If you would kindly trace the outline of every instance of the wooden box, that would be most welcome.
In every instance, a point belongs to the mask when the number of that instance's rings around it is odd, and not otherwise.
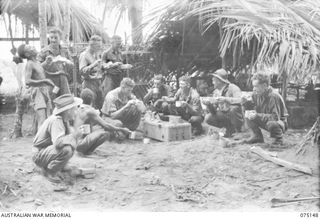
[[[191,139],[191,124],[186,122],[182,123],[172,123],[164,121],[156,120],[148,120],[144,121],[144,135],[150,138],[165,142],[181,140],[186,140]]]

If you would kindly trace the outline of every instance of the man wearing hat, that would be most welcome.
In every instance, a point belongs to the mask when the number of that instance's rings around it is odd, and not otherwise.
[[[169,112],[169,104],[161,98],[164,97],[172,97],[173,95],[171,91],[171,87],[163,83],[164,79],[162,75],[160,73],[159,75],[155,75],[153,79],[153,86],[145,96],[143,100],[146,105],[150,105],[152,110],[154,111],[163,113],[168,114]]]
[[[38,131],[33,141],[35,152],[33,156],[33,160],[37,166],[43,169],[45,175],[50,181],[55,182],[60,182],[59,173],[65,166],[69,160],[73,155],[74,150],[76,146],[76,138],[78,134],[77,132],[73,132],[69,122],[75,119],[76,112],[77,108],[83,101],[79,98],[74,97],[70,94],[65,94],[53,100],[55,107],[52,115],[45,120]]]
[[[205,117],[205,122],[210,125],[221,128],[226,128],[225,137],[231,137],[234,132],[241,132],[241,128],[243,124],[243,119],[241,105],[241,91],[239,87],[232,83],[227,80],[228,76],[227,72],[223,69],[219,69],[212,74],[212,81],[215,89],[213,93],[213,101],[203,101],[203,104],[207,105],[209,112]]]
[[[179,78],[179,85],[180,87],[173,98],[166,98],[164,99],[170,103],[177,103],[175,104],[170,104],[169,108],[170,114],[177,115],[181,116],[182,119],[191,123],[193,135],[199,135],[203,132],[202,125],[203,118],[202,115],[202,109],[200,101],[200,96],[197,91],[197,90],[191,87],[191,78],[188,76],[183,76]]]

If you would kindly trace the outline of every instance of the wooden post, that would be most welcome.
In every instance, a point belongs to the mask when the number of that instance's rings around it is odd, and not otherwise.
[[[224,21],[220,20],[218,24],[220,25],[218,25],[219,27],[220,43],[221,46],[222,36],[223,38],[223,33],[222,22]],[[222,68],[225,69],[226,69],[226,59],[225,54],[221,57],[222,59]]]
[[[40,38],[40,42],[41,48],[47,46],[47,20],[46,15],[47,17],[46,6],[46,0],[38,0],[39,20]]]
[[[142,24],[142,16],[143,4],[143,0],[131,0],[126,2],[128,2],[128,14],[130,19],[131,19],[132,43],[134,44],[138,44],[142,41],[143,35],[142,29],[138,27]]]
[[[284,102],[286,102],[287,92],[287,73],[285,70],[282,75],[282,85],[281,94],[283,98]]]
[[[237,61],[238,59],[237,55],[238,51],[237,53],[238,45],[238,40],[236,40],[235,44],[234,42],[233,55],[233,69],[235,69],[237,65]]]
[[[252,75],[253,71],[253,68],[254,60],[257,48],[257,39],[255,38],[253,38],[253,50],[251,60],[251,70],[250,74]]]
[[[66,2],[64,10],[64,20],[63,37],[63,42],[67,45],[69,44],[70,28],[70,12],[71,0],[65,0]]]
[[[25,40],[26,44],[29,44],[29,36],[30,24],[26,24],[25,27]]]

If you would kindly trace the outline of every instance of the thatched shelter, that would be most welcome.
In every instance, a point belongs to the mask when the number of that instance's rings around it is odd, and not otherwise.
[[[71,16],[70,25],[70,37],[72,41],[77,42],[83,42],[87,41],[89,37],[93,34],[97,34],[102,35],[106,41],[108,37],[107,34],[104,32],[100,22],[83,7],[79,1],[74,0],[70,0],[70,18]],[[0,3],[1,9],[0,13],[6,13],[17,16],[23,23],[28,24],[32,24],[37,27],[39,27],[39,17],[38,0],[2,0]],[[48,26],[58,26],[63,30],[65,25],[64,16],[64,10],[66,2],[65,0],[46,0],[46,6]]]
[[[291,80],[302,83],[309,77],[316,72],[319,66],[320,36],[320,0],[304,0],[297,1],[283,0],[207,0],[186,0],[182,1],[176,1],[172,4],[165,5],[150,13],[148,22],[153,21],[154,25],[151,29],[149,40],[153,41],[157,41],[162,28],[161,24],[170,21],[177,21],[192,17],[197,18],[199,30],[204,34],[209,32],[218,25],[220,34],[219,47],[219,53],[222,58],[228,53],[231,53],[236,58],[246,55],[246,48],[250,48],[252,60],[251,65],[257,69],[265,68],[267,66],[273,66],[284,82],[284,87]]]

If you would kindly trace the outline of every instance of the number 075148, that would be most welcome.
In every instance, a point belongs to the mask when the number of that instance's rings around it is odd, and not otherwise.
[[[300,213],[300,217],[303,218],[318,218],[319,216],[319,214],[317,213]]]

